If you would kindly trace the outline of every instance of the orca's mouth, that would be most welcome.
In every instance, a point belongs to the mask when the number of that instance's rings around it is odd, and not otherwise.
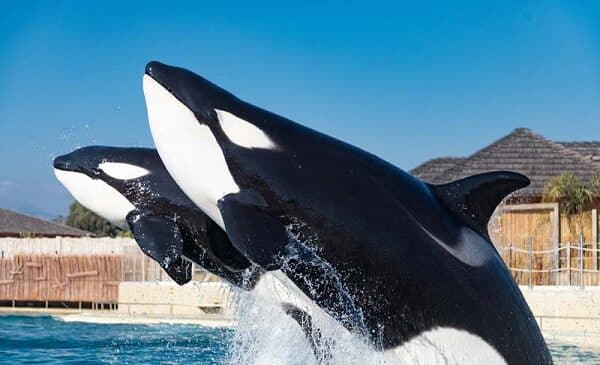
[[[156,61],[150,61],[146,66],[145,71],[145,75],[149,76],[178,100],[183,103],[185,103],[173,87],[170,87],[169,84],[174,82],[169,82],[169,74],[173,72],[168,69],[176,69],[176,68],[161,63]]]

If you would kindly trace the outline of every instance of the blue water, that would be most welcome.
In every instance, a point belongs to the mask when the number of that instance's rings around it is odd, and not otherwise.
[[[111,325],[62,322],[47,316],[0,316],[0,363],[13,364],[21,363],[46,364],[86,364],[175,363],[220,364],[227,363],[228,345],[233,332],[225,329],[210,329],[197,326],[175,325]],[[600,353],[573,346],[551,343],[550,345],[556,364],[600,364]]]
[[[232,330],[206,328],[197,326],[177,325],[116,325],[77,323],[70,323],[56,320],[48,316],[0,316],[0,363],[13,364],[25,363],[54,364],[94,364],[173,363],[222,364],[226,358],[227,346]]]

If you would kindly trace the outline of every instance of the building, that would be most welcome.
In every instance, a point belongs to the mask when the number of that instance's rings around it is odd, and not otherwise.
[[[60,236],[65,237],[78,237],[93,236],[92,233],[67,226],[59,224],[0,208],[0,237],[56,237]]]
[[[519,128],[498,140],[467,157],[449,157],[435,158],[420,165],[411,171],[413,175],[431,183],[444,183],[472,175],[495,170],[505,170],[519,172],[529,177],[531,181],[530,187],[514,192],[513,196],[532,202],[540,202],[544,186],[550,178],[567,172],[576,175],[582,182],[588,182],[593,175],[600,173],[600,141],[586,142],[560,142],[552,141],[525,128]]]
[[[566,283],[600,285],[598,244],[598,211],[600,204],[598,200],[586,211],[574,217],[561,214],[559,203],[542,203],[544,186],[551,178],[564,173],[571,173],[588,185],[592,177],[600,173],[600,141],[578,142],[563,142],[550,140],[525,128],[520,128],[466,157],[442,157],[429,160],[413,169],[410,173],[430,183],[441,184],[476,174],[497,170],[505,170],[518,172],[530,177],[531,185],[513,193],[498,210],[490,222],[488,230],[492,239],[519,283],[560,285]]]

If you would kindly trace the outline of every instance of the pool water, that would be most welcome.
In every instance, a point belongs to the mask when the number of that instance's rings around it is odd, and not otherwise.
[[[231,331],[222,329],[211,329],[197,326],[177,325],[142,325],[96,324],[64,322],[48,316],[0,316],[0,363],[13,364],[26,363],[53,364],[76,363],[94,364],[171,363],[223,364]]]
[[[72,363],[98,364],[127,363],[167,363],[228,364],[229,344],[233,331],[226,329],[213,329],[196,326],[176,325],[116,325],[76,323],[63,322],[48,316],[0,316],[0,363],[13,364],[20,363],[57,364]],[[551,343],[550,345],[556,364],[600,364],[600,352],[561,344]]]

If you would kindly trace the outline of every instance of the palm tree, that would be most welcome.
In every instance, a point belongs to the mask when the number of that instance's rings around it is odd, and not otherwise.
[[[575,215],[579,215],[579,236],[583,237],[583,212],[585,208],[593,202],[594,198],[597,194],[600,186],[600,177],[596,176],[591,179],[589,187],[585,185],[574,175],[570,173],[564,173],[550,179],[545,185],[543,193],[543,202],[559,202],[561,212],[567,215],[568,224],[572,233],[576,232],[572,224],[572,219]]]

